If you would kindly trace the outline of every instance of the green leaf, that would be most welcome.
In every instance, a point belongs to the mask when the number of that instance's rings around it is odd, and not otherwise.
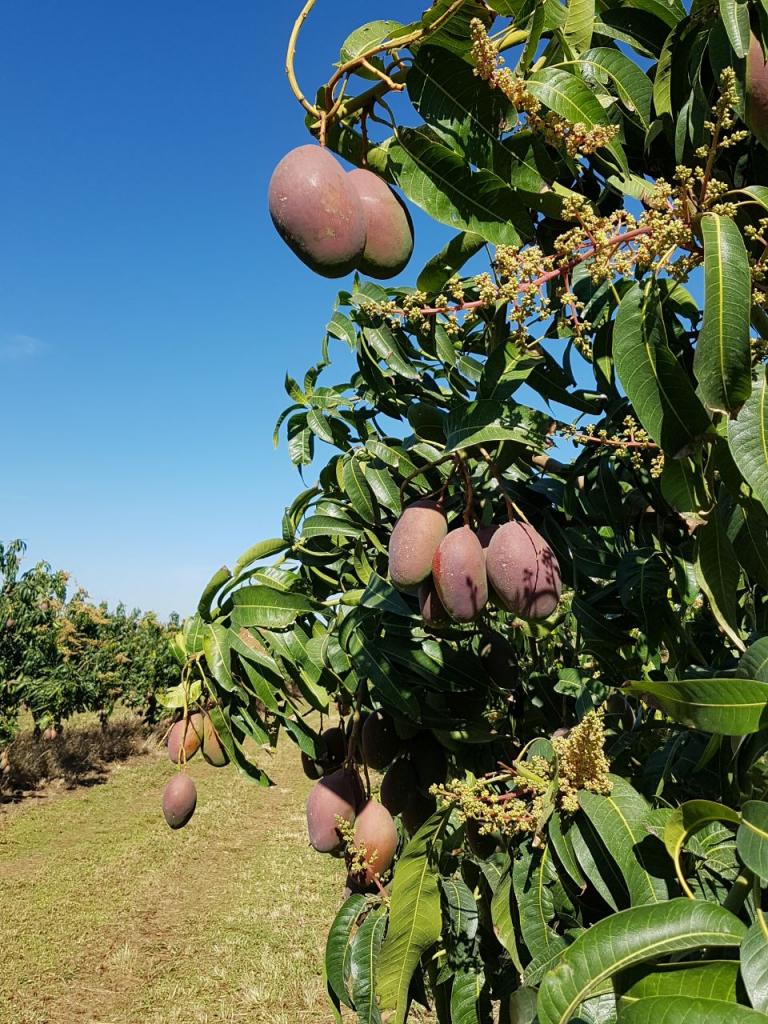
[[[686,843],[691,836],[705,825],[714,821],[723,821],[738,826],[741,820],[739,813],[724,805],[709,800],[697,799],[685,802],[671,813],[665,826],[663,838],[666,849],[674,863],[676,872],[683,888],[687,886],[683,870],[682,857]]]
[[[237,577],[247,568],[255,562],[263,560],[283,551],[289,546],[283,538],[275,538],[258,542],[244,552],[237,560],[232,573],[233,577]]]
[[[342,476],[344,488],[355,511],[364,521],[374,524],[377,522],[376,503],[369,484],[366,479],[360,462],[353,455],[344,459],[342,470]]]
[[[701,220],[704,249],[704,310],[702,326],[697,341],[693,367],[699,386],[699,393],[707,407],[714,411],[729,412],[739,409],[749,397],[752,388],[750,339],[751,277],[748,255],[739,227],[729,218],[707,213]]]
[[[634,284],[623,297],[617,313],[613,334],[613,353],[618,376],[642,425],[654,441],[668,454],[674,455],[710,430],[710,419],[694,392],[685,370],[678,364],[665,339],[654,293],[644,294],[639,285]]]
[[[265,586],[247,586],[233,592],[232,597],[234,607],[231,620],[235,628],[248,627],[258,627],[270,629],[283,629],[293,624],[298,616],[315,610],[315,603],[311,598],[299,593],[281,592]]]
[[[741,807],[742,823],[738,830],[736,839],[738,852],[744,864],[752,871],[761,878],[764,884],[768,882],[768,803],[757,800],[748,800]]]
[[[317,514],[310,516],[302,523],[301,537],[306,540],[316,537],[324,538],[333,537],[343,537],[360,538],[364,529],[345,518],[338,518],[334,516]]]
[[[340,64],[347,63],[367,51],[388,40],[393,32],[403,27],[400,22],[392,20],[378,20],[366,23],[355,30],[349,35],[341,46],[340,55]]]
[[[529,410],[526,418],[521,415],[521,409],[488,399],[482,399],[458,409],[449,415],[446,422],[446,451],[458,450],[495,441],[513,441],[543,452],[544,440],[551,418]]]
[[[485,241],[482,236],[470,232],[462,231],[455,236],[434,256],[427,262],[417,278],[417,288],[422,291],[436,293],[477,253],[484,247]]]
[[[230,631],[227,627],[217,623],[206,625],[203,647],[208,668],[214,678],[225,690],[233,691],[237,688],[231,672],[231,653],[229,639]]]
[[[719,514],[713,514],[707,523],[696,531],[696,558],[695,567],[697,580],[708,601],[713,614],[723,630],[740,650],[744,651],[745,647],[739,632],[739,618],[737,592],[741,574],[739,564]]]
[[[740,954],[741,974],[750,1002],[755,1009],[768,1014],[768,934],[765,927],[764,921],[758,920],[750,928],[741,946]]]
[[[473,165],[497,170],[513,159],[513,150],[499,140],[500,131],[511,126],[517,117],[514,109],[501,91],[492,89],[475,75],[472,67],[464,60],[435,47],[420,47],[407,79],[408,96],[417,112],[439,135],[442,142]]]
[[[739,970],[739,963],[733,960],[721,960],[701,963],[684,963],[660,965],[641,965],[623,972],[614,978],[614,988],[617,996],[620,1015],[629,1005],[639,1000],[659,996],[674,996],[694,993],[702,998],[736,1002]]]
[[[431,817],[407,844],[395,868],[392,891],[389,928],[379,957],[377,984],[380,1009],[394,1010],[395,1024],[404,1024],[408,1006],[408,991],[411,978],[423,953],[440,938],[442,922],[437,870],[433,862],[434,852],[448,820],[446,813]]]
[[[647,1024],[652,1021],[656,1024],[743,1024],[757,1024],[761,1021],[765,1024],[764,1015],[752,1009],[730,1002],[706,998],[696,995],[681,995],[677,996],[661,996],[643,999],[629,1006],[620,1016],[618,1024]]]
[[[577,56],[589,47],[592,36],[595,11],[595,0],[568,0],[568,12],[562,31],[569,48]]]
[[[728,437],[730,450],[736,464],[764,508],[768,511],[768,367],[753,389],[752,394],[740,411],[736,420],[730,420],[728,427]]]
[[[525,987],[517,990],[510,996],[508,1008],[509,1024],[534,1024],[536,1017],[537,992],[534,988]]]
[[[211,616],[213,601],[218,591],[233,577],[229,570],[225,565],[216,572],[206,585],[199,600],[197,611],[201,619],[205,622],[211,622]]]
[[[461,971],[454,976],[451,991],[450,1011],[451,1015],[451,1024],[481,1024],[480,1005],[485,982],[484,974],[480,971]]]
[[[728,537],[741,565],[749,579],[768,590],[768,517],[760,503],[743,495],[740,502],[734,507],[727,529]]]
[[[547,846],[542,850],[521,849],[513,862],[513,887],[521,934],[533,961],[527,971],[535,964],[536,978],[557,958],[566,946],[566,940],[554,931],[552,924],[555,914],[554,898],[551,886],[557,879],[549,850]],[[531,984],[533,979],[526,972],[526,981]]]
[[[682,898],[628,909],[600,920],[579,936],[563,954],[555,967],[545,976],[540,988],[537,1007],[540,1024],[566,1024],[584,1000],[597,991],[613,975],[635,964],[670,954],[706,947],[724,947],[738,945],[746,932],[746,926],[728,911],[717,905]],[[655,1016],[644,1016],[642,1021],[657,1020]]]
[[[377,909],[369,914],[358,930],[352,942],[350,965],[352,985],[352,997],[359,1024],[380,1024],[381,1016],[375,998],[376,966],[387,925],[387,916],[383,909]]]
[[[497,245],[519,245],[524,237],[530,237],[532,230],[530,219],[515,191],[500,178],[486,169],[474,171],[461,157],[420,129],[399,128],[395,142],[387,148],[387,169],[408,198],[434,219],[455,229],[474,233]]]
[[[348,970],[349,966],[348,949],[351,935],[360,914],[366,903],[365,897],[360,894],[353,894],[343,903],[336,916],[327,936],[325,955],[325,968],[328,985],[342,1003],[354,1010],[355,1006],[348,991]]]
[[[761,637],[749,646],[741,657],[737,670],[737,675],[742,678],[758,680],[768,684],[768,637]]]
[[[586,74],[599,78],[608,78],[612,84],[621,103],[628,109],[636,113],[644,129],[648,129],[652,96],[652,85],[647,75],[639,68],[637,64],[619,50],[609,47],[595,47],[583,53],[577,64]]]
[[[377,574],[373,573],[364,593],[360,600],[360,606],[388,612],[403,617],[411,618],[414,614],[413,610],[406,602],[399,592],[392,585]]]
[[[633,905],[664,901],[669,897],[668,882],[661,876],[658,866],[651,870],[650,864],[653,848],[659,842],[648,832],[647,823],[650,807],[642,796],[625,780],[618,776],[611,775],[612,791],[609,796],[602,796],[585,791],[579,792],[579,804],[592,823],[611,856],[621,871]]]
[[[743,58],[748,54],[750,43],[750,25],[749,4],[744,0],[719,0],[720,15],[726,30],[732,48],[737,57]]]
[[[721,678],[705,679],[698,678],[663,682],[656,681],[634,682],[625,688],[626,692],[644,696],[654,705],[659,707],[672,719],[690,728],[727,736],[744,736],[758,731],[768,724],[768,683],[755,680]]]
[[[527,81],[528,90],[546,107],[572,123],[582,123],[589,129],[599,125],[611,124],[608,116],[595,95],[581,78],[559,68],[545,68],[534,73]],[[604,148],[612,154],[621,168],[627,168],[626,157],[620,144],[615,139]]]
[[[515,924],[512,917],[511,898],[513,890],[511,869],[511,865],[509,870],[504,874],[493,892],[491,903],[491,915],[494,932],[498,940],[509,954],[519,973],[522,973],[523,968],[517,945],[517,934]]]

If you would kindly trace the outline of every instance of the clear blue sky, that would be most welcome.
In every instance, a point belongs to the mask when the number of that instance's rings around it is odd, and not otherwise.
[[[297,376],[315,360],[338,283],[314,277],[279,241],[267,216],[266,191],[272,169],[286,150],[310,140],[282,72],[285,42],[299,3],[264,4],[249,0],[106,3],[102,0],[19,0],[0,9],[0,422],[2,449],[0,539],[25,538],[30,561],[42,558],[70,571],[95,599],[188,614],[212,571],[258,539],[277,534],[283,507],[301,487],[283,446],[275,453],[270,437],[276,415],[288,402],[282,384],[286,370]],[[298,69],[307,93],[326,78],[344,35],[362,22],[382,17],[412,20],[422,9],[418,0],[319,0],[300,42]],[[414,273],[448,236],[414,210],[417,233]]]

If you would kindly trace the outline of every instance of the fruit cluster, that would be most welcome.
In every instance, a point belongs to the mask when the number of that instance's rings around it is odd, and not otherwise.
[[[206,762],[215,767],[224,767],[229,759],[208,713],[202,711],[193,713],[174,723],[168,732],[167,741],[168,756],[172,763],[181,766],[200,750]],[[180,771],[166,784],[162,801],[163,814],[168,825],[173,829],[179,829],[188,823],[196,808],[197,794],[194,782],[186,773]]]
[[[435,629],[453,622],[467,623],[476,620],[490,599],[502,608],[525,620],[541,620],[552,614],[560,600],[561,586],[560,568],[553,551],[544,539],[528,522],[513,521],[473,529],[466,524],[449,531],[446,516],[439,502],[426,499],[413,502],[403,512],[395,526],[389,541],[389,574],[394,587],[409,593],[418,592],[420,610],[425,623]]]
[[[328,150],[314,145],[305,145],[292,150],[277,165],[269,184],[269,211],[277,231],[295,254],[316,273],[329,278],[343,277],[356,268],[372,278],[388,279],[401,272],[409,261],[413,248],[413,229],[411,219],[403,203],[383,180],[369,170],[356,168],[347,173]]]
[[[397,722],[381,709],[366,716],[359,730],[350,719],[346,730],[336,726],[327,729],[319,736],[324,752],[317,760],[302,755],[305,774],[318,781],[309,795],[306,814],[310,844],[318,852],[345,857],[348,870],[347,887],[358,891],[381,885],[394,860],[399,840],[395,819],[399,814],[403,830],[411,836],[435,810],[436,802],[429,788],[446,780],[447,756],[442,746],[431,732],[415,731],[404,722]],[[369,769],[384,772],[378,800],[371,798],[356,767],[359,753],[367,781]]]

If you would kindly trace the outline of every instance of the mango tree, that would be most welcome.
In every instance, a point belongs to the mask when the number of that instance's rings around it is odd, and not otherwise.
[[[291,461],[317,482],[299,492],[274,532],[213,577],[174,643],[183,678],[169,696],[185,732],[174,747],[179,767],[204,738],[191,719],[204,714],[231,763],[263,786],[269,783],[257,748],[287,733],[316,783],[307,805],[310,842],[322,853],[338,855],[348,892],[329,931],[325,967],[333,1012],[401,1024],[417,1002],[453,1024],[768,1020],[768,929],[762,911],[768,877],[768,394],[765,361],[768,332],[768,93],[766,8],[753,1],[608,0],[438,0],[411,23],[372,21],[344,40],[330,80],[307,98],[294,65],[301,27],[315,4],[308,0],[288,41],[287,74],[311,137],[278,167],[268,198],[277,230],[305,264],[330,277],[349,275],[324,330],[319,360],[301,380],[286,379],[290,404],[279,422]],[[446,245],[406,283],[388,283],[411,253],[403,198],[446,227]],[[341,380],[331,360],[339,345],[353,353],[355,370]],[[187,821],[193,797],[186,786],[168,820]]]

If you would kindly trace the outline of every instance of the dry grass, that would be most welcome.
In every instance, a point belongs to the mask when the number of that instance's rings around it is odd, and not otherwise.
[[[67,722],[62,733],[54,740],[35,739],[31,728],[24,728],[6,749],[10,771],[0,777],[0,802],[18,800],[20,796],[56,779],[65,786],[92,785],[106,781],[109,765],[147,751],[150,729],[137,717],[127,712],[119,712],[102,728],[94,715],[77,715]]]
[[[189,766],[198,787],[198,809],[188,828],[173,834],[160,815],[160,794],[173,769],[157,749],[113,768],[108,783],[0,809],[0,1020],[5,1024],[171,1024],[328,1024],[332,1020],[321,978],[324,935],[341,898],[344,877],[341,865],[308,849],[302,807],[310,784],[301,773],[293,746],[285,742],[268,767],[277,787],[263,791],[229,769],[217,771],[196,758]]]

